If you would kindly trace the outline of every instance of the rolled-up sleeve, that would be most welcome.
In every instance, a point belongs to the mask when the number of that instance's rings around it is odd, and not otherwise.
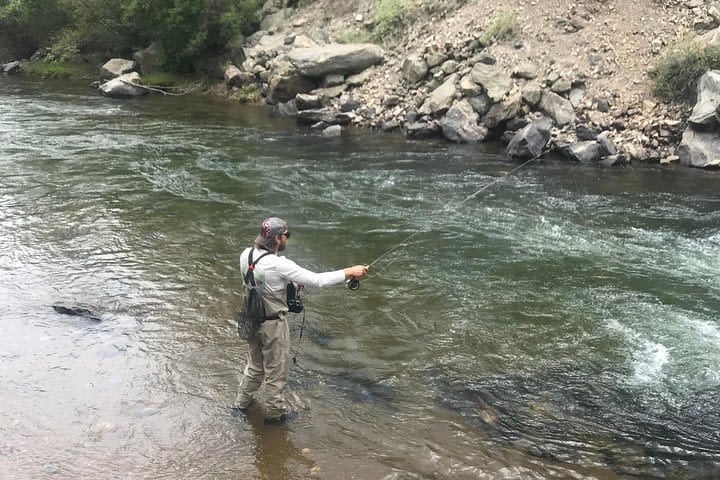
[[[316,273],[301,267],[291,260],[284,257],[280,257],[276,265],[276,272],[289,281],[302,285],[313,287],[324,287],[342,283],[345,279],[344,271],[340,270],[320,273]]]

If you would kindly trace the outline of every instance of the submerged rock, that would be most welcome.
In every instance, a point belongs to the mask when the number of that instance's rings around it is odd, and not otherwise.
[[[122,75],[103,84],[98,88],[98,92],[105,96],[113,98],[126,98],[137,97],[148,94],[148,91],[137,86],[134,85],[140,83],[140,76],[135,72],[133,72],[128,74]]]
[[[101,320],[97,314],[88,309],[79,307],[67,307],[59,305],[53,305],[52,308],[58,313],[71,316],[77,316],[82,317],[95,322],[100,322]]]

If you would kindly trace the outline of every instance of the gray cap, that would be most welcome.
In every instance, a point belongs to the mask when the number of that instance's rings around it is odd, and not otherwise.
[[[263,220],[262,224],[261,224],[259,236],[265,239],[272,239],[276,236],[278,236],[287,231],[287,223],[283,220],[277,217],[271,217]]]

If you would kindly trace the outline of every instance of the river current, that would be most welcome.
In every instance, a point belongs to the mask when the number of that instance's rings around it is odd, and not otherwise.
[[[0,78],[0,479],[72,478],[347,479],[418,478],[442,479],[653,478],[720,478],[720,172],[654,166],[602,169],[552,159],[536,161],[505,177],[515,166],[496,147],[408,141],[400,136],[347,131],[341,138],[325,138],[258,108],[189,97],[151,97],[130,101],[103,99],[82,83]],[[301,315],[290,322],[297,362],[292,368],[287,400],[300,417],[286,426],[264,426],[262,409],[256,406],[244,421],[229,415],[247,349],[234,330],[233,313],[240,302],[239,252],[253,240],[263,216],[285,217],[293,234],[285,254],[317,272],[378,260],[355,293],[341,286],[305,292],[306,325],[300,340]],[[57,313],[52,305],[92,309],[101,321]]]

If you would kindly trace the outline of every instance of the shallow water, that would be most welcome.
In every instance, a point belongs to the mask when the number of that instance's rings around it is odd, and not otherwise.
[[[435,479],[518,478],[714,478],[720,470],[720,173],[678,168],[638,167],[616,170],[588,168],[554,160],[538,161],[503,179],[513,167],[493,146],[460,146],[439,142],[409,142],[398,136],[358,133],[326,140],[257,108],[213,102],[203,98],[150,98],[122,102],[100,98],[82,84],[0,78],[0,134],[0,478],[381,478],[396,469]],[[287,218],[293,233],[287,255],[316,271],[375,261],[409,236],[421,232],[376,262],[357,293],[340,287],[306,292],[307,319],[288,396],[300,418],[286,427],[263,427],[261,408],[254,408],[246,422],[228,416],[246,351],[231,324],[241,288],[236,256],[253,238],[260,220],[269,214]],[[51,305],[87,307],[101,315],[101,322],[57,314]],[[301,317],[291,323],[296,348]]]

